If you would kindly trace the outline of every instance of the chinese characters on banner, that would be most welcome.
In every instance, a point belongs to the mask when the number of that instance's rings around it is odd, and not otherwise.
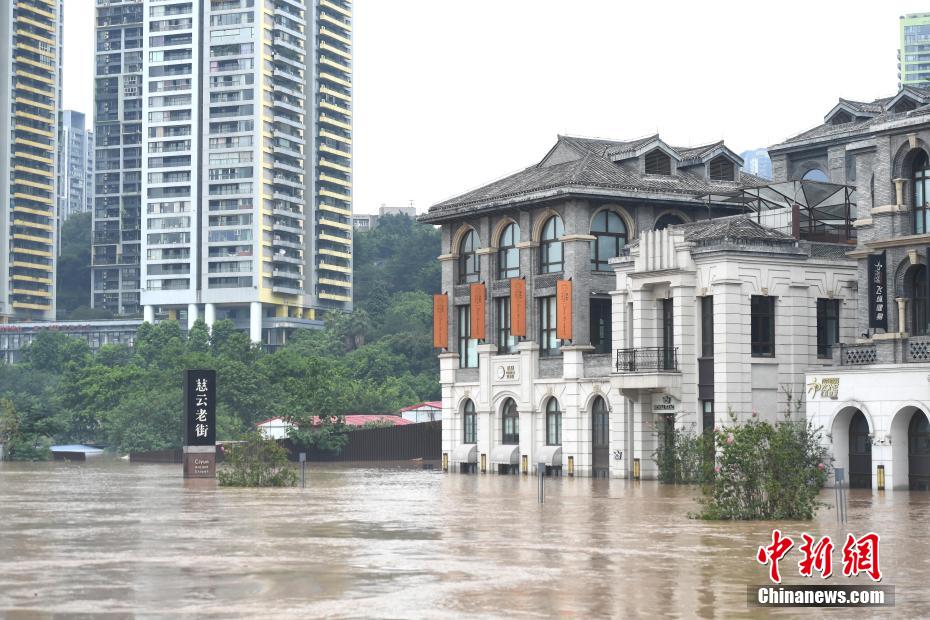
[[[871,532],[857,538],[849,532],[842,549],[842,574],[847,577],[857,576],[861,573],[867,575],[874,581],[879,582],[882,577],[879,565],[879,535]],[[802,533],[803,544],[799,548],[802,557],[798,564],[800,576],[811,577],[816,572],[820,577],[826,579],[833,574],[832,554],[835,547],[829,535],[816,540],[807,533]],[[767,546],[760,546],[755,559],[761,564],[769,566],[769,578],[774,583],[781,583],[779,563],[794,545],[794,541],[790,537],[784,536],[780,530],[776,529],[772,531],[772,543]]]
[[[187,370],[185,376],[185,446],[211,446],[215,444],[216,370]]]
[[[886,251],[879,254],[873,254],[868,256],[869,327],[882,329],[888,331],[888,316],[886,278]]]

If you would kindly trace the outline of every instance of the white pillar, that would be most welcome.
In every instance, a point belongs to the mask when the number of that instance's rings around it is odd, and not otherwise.
[[[198,306],[195,304],[188,304],[187,320],[188,328],[191,329],[198,318]]]
[[[259,302],[252,302],[250,305],[250,340],[254,343],[262,343],[262,304]]]
[[[144,317],[144,322],[152,324],[154,323],[154,306],[150,305],[146,305],[143,307]]]
[[[208,328],[211,329],[216,319],[216,313],[215,304],[211,303],[207,303],[205,306],[205,322]]]

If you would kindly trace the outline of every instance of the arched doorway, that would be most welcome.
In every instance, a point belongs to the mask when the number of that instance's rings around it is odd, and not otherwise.
[[[918,410],[912,415],[908,429],[908,464],[909,488],[913,490],[930,490],[930,422],[924,412]]]
[[[592,476],[596,478],[608,478],[609,470],[609,413],[604,399],[600,396],[594,399],[592,407]]]
[[[871,488],[871,440],[869,436],[869,427],[867,419],[861,411],[857,411],[853,416],[849,426],[849,488]]]

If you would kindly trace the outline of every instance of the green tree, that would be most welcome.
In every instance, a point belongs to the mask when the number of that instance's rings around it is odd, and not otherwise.
[[[58,258],[57,269],[57,311],[59,318],[69,318],[70,313],[80,307],[90,307],[91,277],[92,213],[88,212],[70,216],[64,223],[61,229],[61,252]]]
[[[44,331],[38,334],[32,343],[23,350],[23,361],[33,369],[55,373],[61,373],[68,363],[86,363],[90,357],[90,349],[85,340],[54,332]]]

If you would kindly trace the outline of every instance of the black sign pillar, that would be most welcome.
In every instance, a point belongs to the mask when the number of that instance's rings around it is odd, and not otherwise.
[[[879,254],[868,255],[868,286],[869,300],[868,304],[869,314],[869,327],[873,329],[881,329],[888,332],[888,315],[886,275],[886,251]]]
[[[183,449],[184,457],[184,478],[215,478],[216,460],[216,370],[185,370],[185,415],[184,422],[185,444]]]

